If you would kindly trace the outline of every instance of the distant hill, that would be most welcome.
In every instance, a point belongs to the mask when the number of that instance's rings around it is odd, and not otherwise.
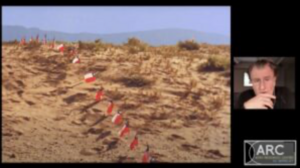
[[[172,28],[173,29],[162,29],[146,31],[130,32],[110,34],[104,34],[82,33],[67,33],[55,31],[48,31],[42,30],[35,28],[27,28],[20,26],[2,26],[2,41],[20,40],[25,35],[27,40],[32,36],[36,37],[38,33],[42,38],[47,33],[47,38],[51,40],[55,37],[56,40],[64,41],[68,41],[72,42],[81,40],[82,41],[93,41],[97,39],[101,39],[104,42],[112,43],[117,44],[121,44],[127,42],[128,38],[135,37],[149,44],[154,46],[165,45],[173,45],[180,41],[191,39],[193,39],[200,43],[217,44],[230,44],[230,38],[226,36],[217,34],[201,32],[192,30]]]

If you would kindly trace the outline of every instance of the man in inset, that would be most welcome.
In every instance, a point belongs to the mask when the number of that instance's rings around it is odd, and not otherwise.
[[[240,96],[238,102],[238,108],[243,109],[294,109],[295,107],[294,99],[291,94],[287,88],[282,88],[276,87],[277,73],[277,65],[271,61],[266,59],[262,59],[257,61],[249,67],[248,72],[249,77],[252,84],[253,89],[243,92]]]

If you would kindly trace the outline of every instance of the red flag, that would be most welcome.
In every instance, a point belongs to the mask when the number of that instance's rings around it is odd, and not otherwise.
[[[147,151],[145,152],[144,153],[142,160],[143,163],[150,163],[150,156],[148,152]]]
[[[91,73],[89,73],[85,75],[84,78],[86,83],[90,83],[96,80],[96,76],[95,78],[94,75]]]
[[[95,99],[97,100],[95,101],[100,101],[102,98],[104,94],[103,89],[100,89],[97,93]]]
[[[80,59],[77,57],[75,57],[72,62],[73,64],[80,63]]]
[[[130,145],[130,149],[133,150],[134,150],[134,149],[138,144],[138,139],[136,135]]]
[[[150,163],[151,158],[149,152],[149,147],[147,144],[147,147],[143,155],[142,160],[143,163]]]
[[[113,101],[110,101],[110,103],[107,109],[107,113],[105,114],[110,115],[111,114],[113,109],[114,105]]]
[[[20,45],[25,45],[26,41],[25,42],[25,38],[22,38],[20,42]]]
[[[123,127],[119,132],[119,136],[122,137],[126,134],[128,134],[130,131],[128,124],[126,123]]]
[[[36,42],[39,43],[39,35],[37,35],[36,38]]]
[[[112,121],[114,124],[118,124],[121,123],[122,119],[121,113],[119,110],[114,116],[112,119]]]
[[[53,49],[55,48],[55,40],[54,38],[51,44],[50,42],[50,48]]]
[[[47,43],[47,35],[45,35],[44,38],[43,42],[45,46]]]
[[[60,44],[57,48],[60,52],[64,52],[64,48],[65,49],[63,44]]]
[[[54,41],[52,42],[50,47],[52,48],[50,49],[54,49],[55,45],[55,42]]]

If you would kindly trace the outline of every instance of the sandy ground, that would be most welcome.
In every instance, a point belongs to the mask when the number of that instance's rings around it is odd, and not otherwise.
[[[158,162],[230,162],[230,72],[197,72],[197,65],[205,63],[207,57],[213,52],[229,59],[230,47],[214,46],[207,45],[196,51],[186,51],[178,50],[175,46],[152,48],[144,52],[129,54],[125,48],[119,47],[113,47],[97,51],[80,51],[78,54],[81,59],[81,64],[71,64],[71,58],[56,51],[51,50],[44,46],[37,50],[29,50],[13,45],[2,45],[2,156],[3,162],[141,162],[147,143],[150,147],[150,155]],[[113,99],[115,103],[113,114],[119,109],[123,111],[123,118],[129,121],[131,133],[122,138],[118,138],[118,132],[122,127],[124,122],[120,125],[115,125],[111,122],[112,116],[104,116],[108,103],[108,99]],[[129,87],[121,83],[117,79],[131,74],[137,74],[151,81],[151,85],[144,87]],[[83,80],[83,76],[90,71],[98,71],[97,80],[92,83],[84,83],[73,88],[71,86]],[[105,96],[102,101],[95,103],[95,95],[100,86],[104,88]],[[138,130],[139,144],[135,150],[131,151],[129,145]]]

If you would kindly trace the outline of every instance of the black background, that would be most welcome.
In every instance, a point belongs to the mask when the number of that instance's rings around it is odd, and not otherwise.
[[[296,2],[293,4],[288,4],[269,2],[262,5],[262,1],[247,3],[244,0],[239,3],[223,2],[193,2],[182,4],[186,2],[161,2],[162,4],[152,1],[140,1],[132,2],[119,2],[118,5],[169,5],[184,6],[189,5],[198,6],[219,5],[231,6],[231,53],[232,57],[237,56],[295,56],[297,66],[299,58],[298,54],[300,49],[299,36],[299,6],[297,10]],[[244,167],[244,161],[243,140],[258,140],[270,139],[275,140],[297,140],[299,132],[299,123],[296,110],[278,110],[266,111],[252,110],[248,111],[236,110],[235,111],[232,106],[231,125],[231,163],[223,164],[176,164],[176,166],[185,167],[185,166],[198,167]],[[50,5],[69,5],[61,2],[46,1],[23,1],[24,5]],[[114,5],[114,2],[103,1],[102,4],[95,4],[95,1],[90,4],[80,4],[84,2],[69,1],[69,3],[80,5]],[[154,164],[154,166],[175,166],[175,164]],[[296,88],[296,108],[298,109],[297,100],[299,100],[298,89]],[[3,2],[7,5],[16,5],[15,2]],[[114,166],[111,164],[107,165],[93,165],[96,166]],[[298,76],[298,68],[296,65],[296,77]],[[130,166],[141,166],[137,164],[130,164]],[[296,78],[296,86],[298,82],[299,78]],[[11,164],[6,164],[6,166],[11,166]],[[233,79],[231,85],[233,88]],[[230,99],[233,103],[233,98]],[[73,167],[75,165],[68,165]],[[129,166],[127,163],[125,166]]]

